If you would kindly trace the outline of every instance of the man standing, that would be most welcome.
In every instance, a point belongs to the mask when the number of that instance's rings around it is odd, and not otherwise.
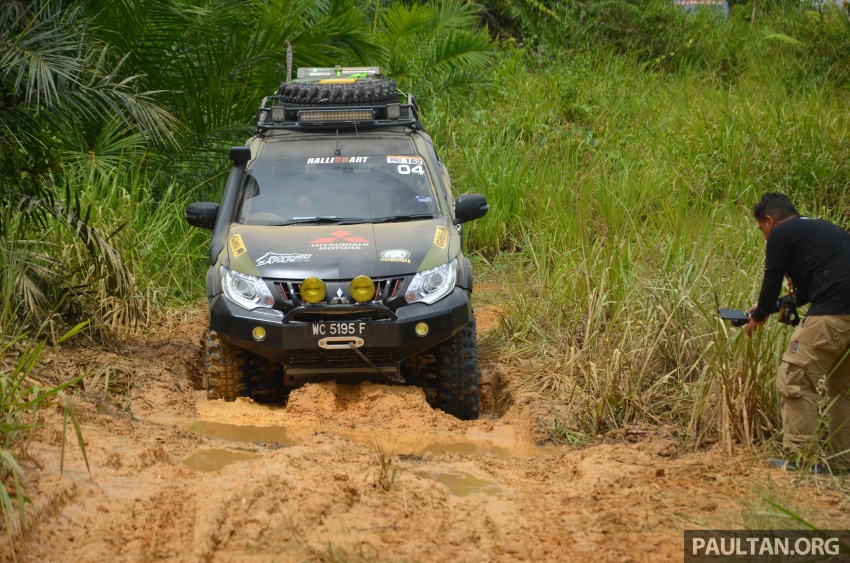
[[[815,437],[818,419],[817,384],[824,376],[829,400],[829,444],[831,451],[826,454],[829,468],[835,471],[850,469],[850,233],[827,221],[801,217],[789,199],[783,194],[770,192],[765,194],[753,210],[753,215],[766,239],[766,255],[764,276],[757,306],[749,312],[746,330],[748,336],[765,322],[770,313],[777,312],[777,301],[782,287],[783,277],[787,276],[795,291],[798,305],[811,303],[804,321],[794,330],[778,371],[777,380],[783,427],[783,447],[791,454],[801,454],[810,448]],[[799,469],[799,459],[770,459],[773,465],[790,470]],[[819,465],[815,469],[827,469]]]

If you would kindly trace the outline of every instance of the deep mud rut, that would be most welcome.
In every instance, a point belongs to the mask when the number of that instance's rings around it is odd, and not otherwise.
[[[49,357],[41,369],[69,373],[88,372],[86,388],[72,395],[83,430],[90,476],[75,438],[71,435],[60,474],[62,415],[58,406],[40,412],[38,430],[22,463],[29,476],[32,502],[26,534],[0,546],[0,560],[25,562],[148,561],[560,561],[682,561],[683,529],[743,527],[761,491],[801,502],[848,529],[847,491],[810,482],[795,485],[789,476],[771,471],[756,457],[713,450],[687,453],[679,441],[659,431],[619,432],[583,448],[535,445],[534,423],[521,407],[497,408],[505,383],[516,375],[499,358],[481,354],[483,418],[466,423],[428,407],[421,390],[402,386],[315,384],[294,390],[287,405],[262,405],[243,398],[231,403],[207,400],[191,383],[199,375],[204,314],[162,327],[153,335],[104,348],[64,350]],[[485,333],[494,323],[486,310],[479,312],[479,331]]]

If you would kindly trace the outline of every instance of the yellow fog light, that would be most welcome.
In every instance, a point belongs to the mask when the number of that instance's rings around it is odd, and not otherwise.
[[[252,331],[252,336],[257,342],[263,341],[266,337],[266,331],[263,327],[257,326]]]
[[[415,325],[415,332],[418,336],[422,337],[426,336],[429,332],[429,328],[427,324],[423,322],[420,322]]]
[[[374,282],[369,277],[360,275],[353,280],[352,281],[349,288],[351,297],[358,302],[364,303],[372,300],[375,295],[376,288]]]
[[[306,279],[305,279],[301,286],[301,296],[303,300],[309,303],[314,304],[321,302],[324,298],[326,294],[326,287],[323,281],[315,277],[311,277]]]

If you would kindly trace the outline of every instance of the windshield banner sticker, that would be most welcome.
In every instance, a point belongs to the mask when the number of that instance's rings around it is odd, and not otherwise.
[[[388,249],[380,252],[380,261],[385,262],[410,263],[411,251],[404,249]]]
[[[305,262],[310,261],[312,254],[291,253],[287,254],[282,254],[269,252],[255,262],[258,267],[267,265],[278,264],[285,264]]]
[[[348,163],[363,163],[367,162],[368,156],[360,156],[344,157],[339,156],[335,157],[325,157],[307,158],[307,164],[325,164]]]
[[[233,252],[234,257],[238,257],[245,253],[247,250],[240,234],[236,234],[229,238],[231,248]]]
[[[446,249],[448,244],[449,233],[447,228],[443,226],[437,226],[434,240],[433,244],[441,249]]]
[[[343,230],[338,230],[332,233],[330,237],[318,238],[310,242],[312,248],[319,250],[359,250],[363,248],[367,248],[371,245],[368,240],[357,236],[352,236],[350,232]]]
[[[420,165],[424,163],[423,157],[418,156],[387,156],[387,164],[399,164]]]

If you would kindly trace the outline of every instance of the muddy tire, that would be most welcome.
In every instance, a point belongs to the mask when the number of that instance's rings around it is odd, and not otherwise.
[[[462,420],[470,420],[477,419],[479,415],[479,398],[476,321],[473,315],[469,323],[460,331],[451,338],[435,347],[434,354],[436,361],[436,392],[434,402],[436,407]]]
[[[281,404],[287,400],[290,389],[283,384],[283,367],[278,363],[248,351],[243,350],[241,353],[243,362],[240,368],[243,374],[244,394],[259,402]]]
[[[399,96],[396,81],[382,78],[362,78],[353,83],[323,84],[315,82],[294,82],[281,84],[279,91],[279,99],[286,107],[342,106],[374,105],[399,102]]]
[[[223,399],[228,402],[233,402],[244,388],[243,375],[241,368],[244,362],[239,349],[223,338],[216,331],[208,330],[206,340],[206,364],[207,398],[211,400],[218,399]]]

